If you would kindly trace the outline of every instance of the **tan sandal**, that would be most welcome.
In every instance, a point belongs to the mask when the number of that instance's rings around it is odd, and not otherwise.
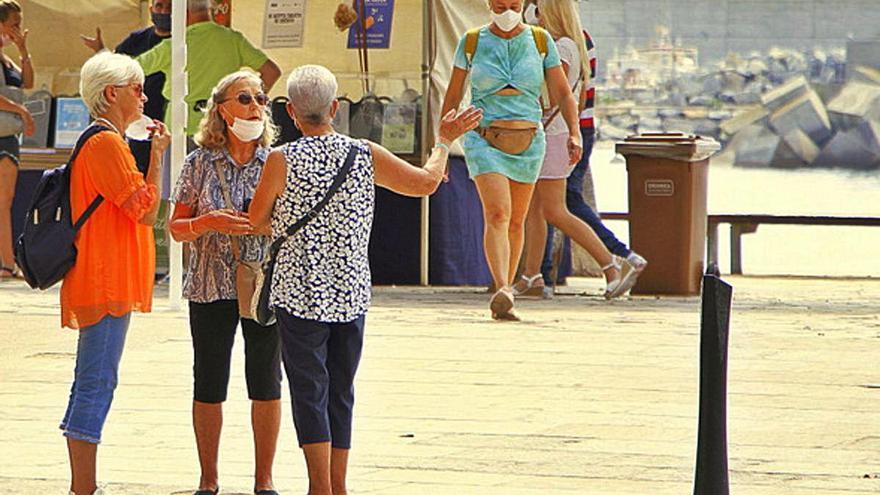
[[[522,275],[520,280],[515,283],[512,287],[513,294],[517,297],[543,297],[545,287],[542,274],[538,273],[532,277],[529,277]]]
[[[493,319],[503,321],[520,321],[520,319],[514,312],[514,296],[509,288],[502,288],[493,295],[490,301],[490,309]]]
[[[622,296],[634,286],[640,273],[629,263],[625,260],[615,255],[612,255],[612,262],[601,269],[604,271],[615,267],[618,271],[618,277],[608,282],[605,290],[604,297],[608,300]]]

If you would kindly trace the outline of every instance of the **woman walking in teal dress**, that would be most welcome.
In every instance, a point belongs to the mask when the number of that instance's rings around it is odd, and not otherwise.
[[[556,48],[549,34],[541,28],[527,26],[522,21],[523,0],[488,0],[492,24],[471,31],[461,39],[455,54],[453,71],[443,104],[442,115],[460,106],[469,73],[472,104],[483,111],[483,120],[480,128],[467,133],[463,139],[463,146],[469,174],[476,184],[483,208],[484,222],[484,250],[497,292],[490,299],[490,309],[494,320],[518,320],[514,307],[514,298],[511,287],[523,246],[523,227],[532,193],[544,158],[545,146],[540,99],[542,83],[546,83],[551,103],[558,105],[569,132],[567,146],[570,164],[577,163],[582,152],[582,140],[579,129],[576,100],[571,91]]]

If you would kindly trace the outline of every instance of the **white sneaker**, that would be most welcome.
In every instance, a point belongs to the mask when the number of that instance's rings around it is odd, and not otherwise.
[[[629,255],[626,257],[626,261],[630,264],[637,273],[641,273],[645,268],[648,263],[646,259],[634,251],[631,251]]]

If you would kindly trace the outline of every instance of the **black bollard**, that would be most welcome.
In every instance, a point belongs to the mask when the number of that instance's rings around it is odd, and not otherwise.
[[[732,287],[720,279],[717,266],[710,266],[703,278],[702,295],[700,361],[700,400],[698,438],[694,495],[729,495],[728,459],[727,452],[727,372],[729,328],[732,293]]]

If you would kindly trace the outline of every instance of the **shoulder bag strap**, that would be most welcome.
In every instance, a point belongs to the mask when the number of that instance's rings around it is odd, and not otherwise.
[[[215,160],[213,164],[221,186],[221,189],[227,208],[234,210],[235,208],[231,196],[228,183],[219,160]],[[234,258],[239,262],[241,258],[240,253],[241,250],[240,246],[241,240],[240,238],[236,239],[230,234],[230,239]]]
[[[548,44],[548,39],[543,29],[537,26],[531,25],[530,28],[532,32],[536,47],[540,55],[544,58],[546,57],[549,51]]]
[[[78,156],[82,148],[90,138],[102,132],[111,130],[109,128],[95,124],[86,129],[79,138],[75,146],[67,165],[67,174],[71,172],[72,166],[75,160]],[[104,199],[102,195],[98,194],[97,196],[73,225],[74,233],[77,233],[88,219],[100,205]]]
[[[473,59],[478,45],[480,31],[482,30],[482,27],[477,27],[467,31],[465,41],[464,50],[468,64],[472,64]]]
[[[545,128],[558,116],[561,110],[561,107],[557,105],[553,113],[545,120],[543,124]],[[578,87],[584,80],[584,75],[581,69],[581,75],[572,88],[572,95],[577,94],[578,101],[580,100],[580,94],[574,92]],[[578,113],[580,114],[580,105],[578,102]]]
[[[319,215],[321,210],[326,206],[342,185],[354,163],[357,155],[357,147],[353,142],[343,165],[338,172],[333,181],[330,187],[323,197],[308,213],[287,229],[284,236],[280,237],[274,241],[271,247],[271,258],[274,259],[287,238],[293,235],[310,221]]]

